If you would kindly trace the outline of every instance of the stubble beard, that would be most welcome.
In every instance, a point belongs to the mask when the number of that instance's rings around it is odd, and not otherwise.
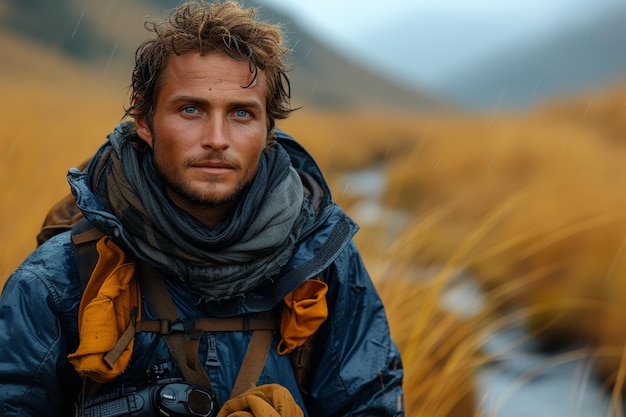
[[[158,164],[155,164],[155,169],[159,177],[165,188],[176,195],[180,199],[189,205],[200,208],[213,208],[238,201],[244,193],[251,181],[240,183],[233,191],[226,195],[219,197],[212,197],[209,192],[205,193],[193,190],[184,182],[176,179],[164,170],[160,168]],[[206,181],[207,187],[213,187],[217,186],[220,180],[218,178],[207,176]]]

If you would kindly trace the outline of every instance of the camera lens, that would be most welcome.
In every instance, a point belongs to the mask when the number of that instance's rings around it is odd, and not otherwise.
[[[156,392],[154,392],[155,404],[157,409],[161,415],[172,417],[186,417],[190,416],[205,417],[212,417],[216,415],[218,410],[216,398],[212,391],[208,390],[203,387],[190,384],[180,381],[173,382],[163,381],[156,386]]]
[[[187,405],[189,410],[192,414],[197,416],[206,417],[211,416],[214,410],[214,402],[212,397],[207,392],[194,388],[188,393],[188,401]]]

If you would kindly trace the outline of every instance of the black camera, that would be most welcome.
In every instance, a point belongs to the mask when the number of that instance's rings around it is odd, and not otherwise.
[[[185,382],[180,379],[162,379],[148,385],[140,387],[131,387],[123,386],[105,393],[88,398],[84,403],[82,409],[82,415],[86,417],[151,417],[159,415],[170,417],[187,417],[191,416],[206,417],[216,417],[220,407],[214,392],[203,387]]]

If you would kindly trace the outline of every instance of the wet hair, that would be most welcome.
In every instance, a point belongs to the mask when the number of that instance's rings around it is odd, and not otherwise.
[[[181,4],[170,12],[169,17],[162,20],[146,21],[145,28],[156,35],[140,44],[135,54],[135,66],[130,87],[130,107],[125,110],[126,115],[135,118],[145,118],[150,125],[154,114],[159,85],[170,56],[196,52],[202,55],[212,52],[223,52],[233,59],[248,62],[253,79],[248,87],[256,81],[259,71],[263,71],[266,80],[268,125],[268,132],[273,132],[276,119],[286,119],[293,110],[290,106],[290,83],[287,75],[288,69],[285,60],[290,50],[283,45],[280,26],[255,20],[254,8],[244,9],[234,1],[207,3],[200,1],[189,1]]]

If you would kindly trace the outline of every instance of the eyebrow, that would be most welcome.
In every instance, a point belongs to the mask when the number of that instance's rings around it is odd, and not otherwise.
[[[229,107],[234,108],[246,108],[261,109],[262,107],[261,103],[255,100],[237,100],[239,101],[230,102]]]
[[[188,103],[196,105],[200,107],[205,107],[211,105],[210,101],[200,97],[182,95],[174,97],[170,100],[170,104],[174,105],[178,105],[180,103]],[[229,103],[228,106],[230,108],[250,108],[261,109],[263,104],[255,100],[236,100]]]
[[[169,102],[171,104],[176,105],[180,103],[188,103],[200,105],[205,105],[205,106],[209,104],[208,100],[201,98],[198,97],[181,95],[182,96],[176,96],[170,99]]]

